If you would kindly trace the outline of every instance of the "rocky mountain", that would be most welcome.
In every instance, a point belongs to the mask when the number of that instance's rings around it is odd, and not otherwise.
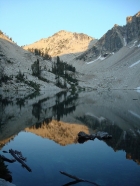
[[[78,54],[86,50],[91,47],[96,43],[96,39],[93,38],[85,34],[81,33],[74,33],[62,30],[53,35],[53,36],[46,38],[44,38],[32,44],[24,46],[23,48],[27,50],[39,49],[43,52],[45,53],[46,52],[53,57],[60,56],[65,55],[63,54],[78,53]]]
[[[124,26],[120,26],[116,24],[115,24],[113,28],[107,31],[98,41],[95,45],[81,55],[76,58],[78,59],[82,59],[85,61],[93,60],[99,56],[100,54],[102,58],[120,50],[123,46],[125,46],[135,39],[140,39],[140,13],[139,11],[136,15],[127,17],[126,20],[126,25]]]
[[[73,64],[77,70],[81,75],[79,78],[81,86],[87,87],[91,87],[95,89],[101,88],[114,89],[139,89],[140,87],[140,29],[140,11],[136,15],[126,18],[127,24],[124,26],[113,25],[115,26],[105,34],[96,42],[94,46],[89,49],[73,59],[69,63]]]
[[[80,34],[63,31],[58,32],[51,37],[39,41],[23,48],[18,46],[5,36],[0,33],[0,75],[4,75],[6,82],[2,84],[2,90],[26,90],[33,91],[34,89],[47,90],[54,89],[60,92],[60,90],[56,85],[56,75],[51,72],[52,68],[52,64],[55,59],[49,60],[44,59],[42,56],[36,55],[31,51],[35,48],[40,49],[41,53],[45,52],[50,55],[55,56],[60,55],[60,59],[75,67],[76,71],[73,75],[78,81],[78,87],[90,89],[140,89],[140,72],[139,68],[140,62],[140,11],[136,15],[127,17],[125,26],[118,26],[116,23],[113,28],[103,35],[98,41],[84,34]],[[40,77],[34,76],[34,72],[36,72],[36,66],[40,72]],[[64,84],[65,80],[61,77],[60,81]],[[70,88],[69,82],[66,86]],[[27,51],[27,49],[31,50]]]

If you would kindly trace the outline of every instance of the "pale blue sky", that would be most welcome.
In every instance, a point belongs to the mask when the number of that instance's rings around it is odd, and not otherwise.
[[[140,0],[0,0],[0,30],[1,30],[12,38],[19,45],[24,45],[32,43],[42,38],[46,38],[61,30],[65,30],[73,32],[84,33],[88,35],[98,39],[116,24],[120,25],[122,26],[126,24],[126,17],[136,14],[140,9]]]

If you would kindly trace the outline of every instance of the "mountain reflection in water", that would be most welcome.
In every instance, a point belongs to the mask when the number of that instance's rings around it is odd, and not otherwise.
[[[49,96],[39,97],[39,94],[37,97],[19,98],[3,97],[1,94],[0,101],[0,146],[1,150],[15,144],[20,143],[22,147],[22,140],[20,136],[24,133],[19,131],[24,131],[25,139],[28,135],[32,136],[38,145],[39,135],[43,140],[48,139],[53,141],[67,149],[66,145],[71,144],[76,144],[76,147],[69,147],[74,148],[70,154],[74,151],[78,153],[74,155],[78,158],[79,154],[76,148],[79,149],[77,141],[77,136],[78,132],[83,131],[86,133],[93,133],[96,131],[106,131],[114,137],[110,140],[104,141],[107,145],[105,150],[107,151],[109,145],[114,151],[114,153],[119,151],[127,153],[125,154],[127,160],[133,159],[136,165],[140,164],[140,94],[134,91],[114,91],[100,92],[95,91],[91,92],[83,92],[73,95],[68,92],[64,92]],[[86,158],[89,155],[84,153],[79,156],[84,156],[86,162],[91,161]],[[89,146],[89,142],[87,142],[82,145],[84,149],[87,149],[85,145]],[[104,155],[100,153],[100,158],[102,159]],[[97,163],[99,157],[94,157]],[[140,183],[140,179],[137,179],[136,183]],[[99,144],[96,139],[93,143]],[[56,147],[58,151],[58,155],[60,150]],[[76,163],[80,160],[76,159]],[[43,152],[39,151],[41,155]],[[139,174],[137,170],[136,175]],[[5,146],[6,143],[9,146]],[[39,149],[39,146],[35,147]],[[31,135],[35,134],[34,137]],[[29,136],[30,142],[31,140]],[[92,150],[91,145],[90,148]],[[131,167],[129,167],[130,171]],[[82,169],[78,171],[82,171]]]
[[[78,135],[79,131],[83,131],[88,134],[89,134],[89,132],[88,127],[87,127],[83,125],[75,124],[71,124],[59,121],[53,120],[46,124],[45,122],[39,127],[35,125],[29,128],[26,128],[25,131],[33,133],[40,136],[44,138],[46,138],[50,139],[63,146],[74,143],[77,143],[77,133]]]

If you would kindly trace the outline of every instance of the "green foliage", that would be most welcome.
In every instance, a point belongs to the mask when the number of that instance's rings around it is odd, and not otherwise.
[[[43,59],[47,60],[51,60],[52,59],[50,55],[46,52],[43,54]]]
[[[41,90],[40,89],[40,85],[35,82],[31,81],[25,81],[23,82],[32,87],[37,91]]]
[[[68,81],[73,83],[77,83],[78,82],[77,79],[73,78],[72,75],[70,75],[66,73],[65,76],[65,77],[67,80]]]
[[[64,71],[70,71],[75,73],[76,70],[74,66],[73,68],[73,66],[66,63],[67,62],[60,61],[60,59],[57,55],[57,62],[53,64],[52,68],[52,72],[56,74],[56,71],[59,75],[63,76],[61,75],[64,75]]]
[[[70,83],[74,83],[78,84],[78,82],[76,78],[73,78],[73,76],[75,76],[75,67],[72,67],[74,66],[68,64],[65,62],[61,61],[59,57],[57,55],[57,59],[56,64],[55,62],[52,66],[52,73],[56,74],[56,86],[60,87],[61,88],[66,88],[66,81],[69,81]],[[60,81],[60,77],[63,77],[64,79],[64,83],[63,85]],[[73,75],[67,72],[68,71],[70,71],[74,73],[74,75]]]
[[[25,80],[24,76],[25,75],[21,73],[21,71],[19,71],[19,72],[16,76],[17,80],[16,81],[17,83],[22,82],[33,88],[37,91],[41,90],[40,89],[40,85],[35,82],[31,81],[29,81]]]
[[[22,72],[20,70],[19,73],[14,77],[16,77],[18,81],[23,81],[24,79],[24,74],[20,73]]]
[[[34,53],[36,55],[43,57],[44,60],[51,60],[52,58],[48,53],[49,49],[46,48],[44,53],[43,48],[42,50],[35,48],[36,49],[30,48],[28,48],[28,51]]]
[[[31,65],[32,73],[33,75],[39,77],[40,75],[40,71],[41,73],[39,65],[39,60],[37,58],[37,61],[33,62],[35,63]]]
[[[37,78],[45,82],[49,83],[50,81],[43,77],[40,76]]]
[[[13,79],[5,74],[4,73],[0,79],[0,85],[3,81],[5,84],[8,80],[12,80]]]

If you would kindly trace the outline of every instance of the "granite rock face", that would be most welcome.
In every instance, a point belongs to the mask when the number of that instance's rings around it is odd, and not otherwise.
[[[140,13],[139,11],[136,15],[132,16],[126,18],[126,25],[124,26],[120,26],[116,24],[115,24],[113,28],[109,30],[97,41],[93,47],[86,51],[76,58],[78,60],[90,61],[95,59],[100,55],[102,56],[100,57],[105,57],[110,54],[116,52],[122,48],[122,47],[127,45],[130,42],[135,39],[137,40],[140,39]]]
[[[136,15],[127,17],[126,19],[127,23],[125,27],[124,28],[126,32],[126,35],[127,43],[131,42],[133,39],[138,38],[140,37],[140,13],[139,11]]]

